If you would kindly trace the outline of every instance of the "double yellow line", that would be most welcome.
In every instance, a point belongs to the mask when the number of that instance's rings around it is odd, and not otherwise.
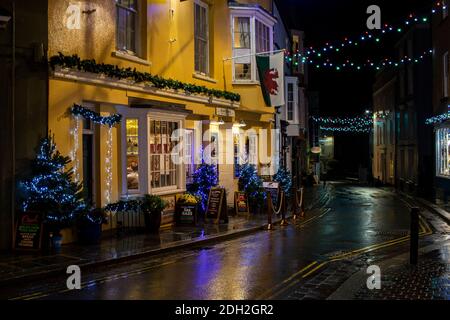
[[[277,297],[299,283],[303,279],[308,277],[329,263],[339,261],[350,257],[359,255],[392,246],[404,243],[410,240],[410,235],[372,245],[337,255],[333,256],[327,260],[320,262],[314,261],[291,276],[278,285],[265,292],[259,299],[267,299],[269,300]],[[432,231],[427,222],[420,216],[419,225],[420,229],[419,236],[421,237],[432,234]]]

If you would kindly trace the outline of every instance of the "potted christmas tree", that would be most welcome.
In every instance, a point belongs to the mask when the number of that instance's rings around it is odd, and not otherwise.
[[[40,141],[36,158],[32,161],[32,172],[29,177],[19,182],[18,198],[20,202],[19,207],[24,211],[30,211],[39,212],[42,216],[44,223],[45,235],[52,245],[57,252],[60,248],[62,240],[61,230],[72,225],[76,216],[86,208],[85,202],[82,197],[82,184],[72,181],[73,170],[67,168],[71,161],[69,157],[63,156],[56,148],[53,137],[49,135]]]
[[[190,188],[189,192],[196,196],[199,200],[199,213],[202,215],[203,219],[207,209],[207,205],[209,194],[210,189],[218,185],[218,179],[217,166],[203,162],[198,168],[195,172],[193,176],[193,183]]]
[[[239,190],[245,192],[248,196],[250,206],[252,209],[253,213],[260,213],[262,208],[264,207],[266,197],[262,179],[258,175],[255,166],[247,163],[240,166],[239,176],[239,180],[238,184],[239,186]]]

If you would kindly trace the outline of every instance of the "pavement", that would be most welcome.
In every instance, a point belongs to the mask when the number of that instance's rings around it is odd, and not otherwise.
[[[381,289],[369,289],[365,282],[368,278],[367,268],[362,268],[353,274],[334,292],[327,299],[332,300],[450,300],[450,229],[448,217],[450,216],[447,206],[434,204],[426,200],[400,193],[401,198],[411,207],[421,207],[421,216],[428,220],[434,232],[428,239],[434,243],[423,246],[419,249],[418,265],[411,265],[409,252],[401,254],[376,262],[371,262],[380,268],[381,276]]]
[[[165,253],[185,248],[204,245],[250,234],[267,228],[267,215],[252,215],[248,217],[240,216],[229,217],[229,223],[220,225],[206,224],[193,227],[172,227],[161,230],[159,234],[138,234],[121,237],[111,237],[107,239],[103,239],[99,245],[85,245],[73,244],[63,245],[61,252],[57,254],[45,253],[24,253],[18,252],[0,255],[0,285],[8,285],[56,275],[64,274],[68,265],[77,265],[84,269],[89,269],[106,265],[110,265],[141,258]],[[316,186],[305,190],[305,210],[310,211],[315,207],[323,205],[327,195],[326,188]],[[280,223],[282,217],[273,216],[274,225]],[[291,217],[289,212],[287,218]]]
[[[420,225],[420,250],[419,265],[415,269],[408,266],[410,207],[419,206],[418,200],[383,189],[369,187],[347,182],[332,182],[325,188],[321,186],[312,189],[311,194],[315,195],[317,206],[311,199],[305,217],[291,221],[287,227],[276,226],[274,231],[250,232],[220,240],[196,243],[188,239],[193,244],[157,254],[144,255],[107,263],[91,269],[82,268],[82,290],[67,290],[65,272],[28,282],[5,284],[0,291],[0,299],[27,300],[42,299],[57,300],[98,299],[169,299],[173,300],[208,299],[216,300],[255,299],[286,299],[290,300],[349,299],[448,299],[448,274],[450,227],[441,216],[422,206]],[[382,289],[376,292],[366,290],[367,267],[377,265],[381,268]]]

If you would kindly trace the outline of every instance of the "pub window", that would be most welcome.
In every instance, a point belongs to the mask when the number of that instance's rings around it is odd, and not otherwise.
[[[139,190],[139,138],[138,133],[139,127],[139,123],[138,119],[126,119],[126,134],[127,152],[126,156],[127,166],[127,187],[128,191],[135,191]]]
[[[184,145],[184,149],[185,161],[184,161],[186,173],[186,180],[187,184],[192,184],[193,182],[193,176],[196,169],[194,155],[195,157],[194,146],[194,130],[185,129]]]
[[[178,155],[173,153],[178,149],[174,148],[178,143],[174,133],[179,129],[179,122],[150,120],[150,137],[149,141],[150,145],[150,184],[153,191],[164,188],[165,189],[176,189],[178,185],[179,174],[178,173],[177,166],[174,162],[174,158]]]
[[[116,19],[116,33],[117,49],[133,54],[137,54],[137,35],[138,9],[137,0],[116,0],[116,10],[117,14]]]

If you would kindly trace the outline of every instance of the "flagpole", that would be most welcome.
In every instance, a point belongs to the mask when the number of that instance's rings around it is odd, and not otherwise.
[[[269,51],[263,52],[250,54],[238,56],[228,58],[224,58],[223,61],[227,61],[236,59],[241,58],[253,56],[260,55],[273,54],[281,52],[283,52],[287,49],[279,49],[281,50]]]

